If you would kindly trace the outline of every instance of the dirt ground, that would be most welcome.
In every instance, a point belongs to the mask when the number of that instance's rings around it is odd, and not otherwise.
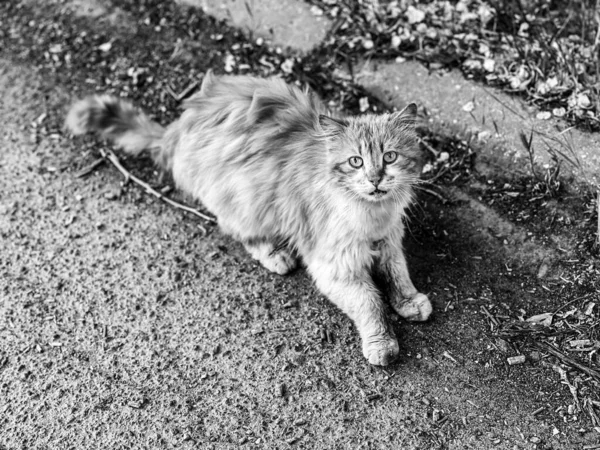
[[[484,310],[498,316],[529,316],[555,310],[576,299],[598,300],[598,261],[586,250],[590,224],[585,221],[576,189],[563,200],[534,201],[497,195],[507,183],[520,186],[499,168],[477,162],[478,178],[465,185],[438,185],[445,201],[423,192],[412,214],[407,246],[413,282],[435,302],[435,317],[426,324],[409,324],[395,317],[396,330],[401,339],[402,358],[387,368],[370,367],[362,356],[357,334],[349,320],[320,295],[302,269],[285,278],[269,273],[248,257],[241,246],[197,218],[173,209],[130,184],[107,162],[83,177],[78,172],[97,160],[102,143],[92,138],[74,140],[61,129],[66,108],[81,93],[122,88],[163,121],[176,114],[176,103],[167,94],[148,98],[143,92],[169,82],[182,87],[189,74],[174,70],[168,61],[177,43],[177,33],[160,30],[160,14],[146,13],[151,26],[130,7],[99,10],[75,19],[61,1],[38,14],[34,8],[0,7],[5,23],[0,66],[0,449],[102,448],[107,449],[187,448],[192,449],[258,448],[356,449],[574,449],[599,442],[600,435],[585,413],[564,414],[574,399],[552,366],[557,362],[526,347],[499,348]],[[203,62],[193,70],[222,69],[221,46],[236,33],[197,12],[192,26],[201,33],[185,42],[183,56]],[[81,37],[80,46],[110,43],[122,53],[107,62],[92,58],[105,50],[90,50],[90,60],[67,62],[55,43],[40,41],[50,28],[59,43],[63,33]],[[128,168],[156,185],[158,178],[147,159],[124,161]],[[147,58],[162,62],[157,69],[141,67],[137,62]],[[507,357],[525,354],[525,364],[508,365]],[[53,25],[42,22],[54,13]]]

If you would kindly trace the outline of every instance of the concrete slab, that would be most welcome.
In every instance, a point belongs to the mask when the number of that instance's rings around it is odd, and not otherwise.
[[[473,131],[488,142],[483,151],[485,155],[495,160],[501,159],[508,170],[517,169],[529,170],[528,163],[529,156],[519,135],[522,131],[528,136],[533,129],[533,145],[537,162],[544,164],[550,161],[546,143],[563,152],[569,153],[569,146],[575,151],[583,166],[577,175],[597,184],[600,180],[600,133],[588,133],[575,129],[563,132],[570,127],[561,119],[540,120],[535,117],[539,111],[519,98],[465,79],[458,71],[443,72],[431,72],[419,63],[408,61],[400,63],[375,61],[364,65],[358,73],[359,82],[378,97],[400,108],[412,100],[426,108],[432,121],[464,130]],[[567,171],[572,169],[565,163],[563,167]]]
[[[233,26],[243,29],[250,33],[272,40],[275,44],[296,49],[305,52],[316,46],[325,36],[331,25],[330,21],[325,16],[314,14],[308,4],[302,1],[294,0],[178,0],[179,3],[202,8],[207,13],[219,19],[226,20]]]

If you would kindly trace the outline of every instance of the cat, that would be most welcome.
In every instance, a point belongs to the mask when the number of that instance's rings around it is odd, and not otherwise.
[[[370,364],[386,366],[400,353],[397,339],[385,313],[384,296],[374,280],[381,280],[391,305],[402,318],[415,321],[427,320],[433,310],[427,296],[417,291],[410,279],[402,246],[405,212],[413,200],[415,186],[419,181],[422,164],[415,131],[417,106],[411,103],[402,111],[390,114],[332,117],[316,96],[278,79],[263,79],[247,76],[216,76],[208,71],[198,92],[184,103],[185,110],[177,121],[164,128],[126,101],[109,95],[90,96],[75,103],[68,112],[66,125],[74,135],[96,131],[131,155],[147,149],[158,166],[171,173],[178,188],[191,195],[215,215],[222,230],[242,243],[250,254],[268,270],[282,275],[294,270],[300,257],[319,290],[353,320],[362,340],[363,353]]]

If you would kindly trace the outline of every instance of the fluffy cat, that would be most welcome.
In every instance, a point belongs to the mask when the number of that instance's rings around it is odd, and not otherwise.
[[[414,127],[416,107],[413,103],[399,113],[338,118],[328,117],[326,109],[316,97],[278,79],[268,80],[245,76],[214,77],[210,72],[205,77],[200,91],[187,101],[182,116],[165,129],[124,100],[105,95],[88,97],[73,105],[67,116],[66,125],[75,135],[95,131],[132,155],[147,149],[158,165],[171,173],[178,187],[196,198],[217,217],[221,229],[241,242],[252,256],[270,271],[283,275],[295,268],[299,257],[303,260],[318,289],[354,321],[362,339],[363,354],[372,365],[387,365],[397,356],[399,349],[397,340],[385,314],[383,296],[373,279],[381,280],[392,307],[404,318],[417,321],[427,320],[433,310],[427,296],[418,292],[410,279],[402,247],[404,214],[413,197],[413,186],[418,183],[421,165]]]

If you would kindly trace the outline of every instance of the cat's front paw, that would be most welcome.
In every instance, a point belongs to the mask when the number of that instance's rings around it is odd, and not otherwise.
[[[260,259],[261,264],[270,271],[276,273],[280,275],[284,275],[290,272],[297,267],[297,259],[292,255],[286,251],[282,251],[274,254],[271,254]]]
[[[381,366],[386,366],[392,362],[397,356],[399,352],[399,348],[397,340],[392,336],[379,336],[363,340],[363,354],[370,364]]]
[[[404,299],[399,301],[393,302],[393,307],[399,315],[405,319],[412,321],[426,321],[430,316],[433,310],[431,303],[426,295],[418,293],[410,299]]]

